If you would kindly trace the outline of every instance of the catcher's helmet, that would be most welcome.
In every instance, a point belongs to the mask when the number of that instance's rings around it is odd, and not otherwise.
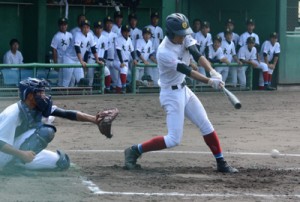
[[[192,29],[190,27],[189,22],[186,16],[180,13],[174,13],[166,17],[166,34],[167,36],[170,40],[174,38],[175,35],[180,36],[185,36],[193,33]]]
[[[24,101],[29,93],[34,93],[47,90],[50,89],[50,85],[49,84],[46,80],[42,79],[42,80],[36,78],[32,78],[28,77],[30,78],[23,80],[19,83],[19,95],[20,99]]]

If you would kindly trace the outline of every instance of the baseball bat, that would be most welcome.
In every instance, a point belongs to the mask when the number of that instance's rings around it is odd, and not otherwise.
[[[223,86],[221,87],[225,95],[234,107],[236,109],[240,109],[242,106],[238,98],[232,93],[227,89],[226,90],[225,86]]]

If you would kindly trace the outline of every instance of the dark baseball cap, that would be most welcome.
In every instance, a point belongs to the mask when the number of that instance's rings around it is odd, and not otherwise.
[[[103,28],[102,22],[100,21],[94,23],[94,28]]]
[[[114,16],[114,18],[120,17],[118,18],[123,18],[123,16],[121,12],[122,11],[115,11]]]
[[[270,35],[270,38],[278,38],[278,34],[276,32],[272,32]]]
[[[227,25],[228,24],[234,24],[234,21],[230,18],[228,19],[227,19],[225,24]]]
[[[210,27],[210,23],[207,21],[203,21],[201,24],[201,28],[205,28],[203,27],[209,28]]]
[[[121,32],[129,31],[128,32],[130,31],[130,26],[128,25],[122,25],[121,30]]]
[[[67,24],[68,24],[68,19],[63,17],[61,18],[59,18],[58,21],[58,25]]]
[[[216,40],[220,42],[221,43],[222,42],[222,38],[218,35],[216,35],[213,40],[214,42]]]
[[[247,25],[251,24],[254,25],[255,23],[255,21],[251,18],[249,19],[247,19],[246,24]]]
[[[128,21],[130,21],[132,19],[136,19],[137,21],[137,15],[134,13],[132,13],[128,15]]]
[[[251,43],[255,43],[255,38],[250,36],[251,37],[248,37],[246,42],[247,44]]]
[[[143,34],[147,33],[152,34],[151,29],[149,27],[145,27],[144,29],[143,27],[142,34]]]
[[[225,29],[224,31],[224,35],[231,34],[232,34],[232,30],[230,29]]]
[[[113,22],[113,18],[112,20],[111,16],[106,16],[103,21],[104,25],[105,24],[108,22]]]
[[[153,12],[151,15],[151,19],[155,17],[159,18],[159,13],[157,12]]]
[[[81,26],[87,25],[90,26],[90,21],[86,19],[87,20],[82,21],[80,25]]]

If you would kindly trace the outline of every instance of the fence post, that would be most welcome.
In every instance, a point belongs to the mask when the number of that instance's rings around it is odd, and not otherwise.
[[[131,70],[132,76],[131,74],[132,80],[131,78],[132,82],[131,80],[132,84],[131,83],[132,87],[132,93],[135,94],[136,94],[136,65],[133,65],[132,68],[132,72]]]
[[[104,94],[105,88],[105,74],[104,76],[105,72],[105,65],[99,65],[98,68],[100,68],[101,72],[101,94]]]

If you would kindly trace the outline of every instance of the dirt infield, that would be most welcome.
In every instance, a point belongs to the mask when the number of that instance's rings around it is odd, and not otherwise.
[[[209,117],[219,135],[225,156],[227,161],[241,171],[236,174],[222,174],[215,171],[215,162],[197,129],[190,121],[186,120],[182,143],[177,148],[145,154],[139,161],[143,169],[136,171],[128,171],[123,169],[124,159],[123,150],[132,144],[139,143],[157,135],[166,135],[165,114],[159,105],[158,94],[150,95],[127,95],[67,97],[54,98],[55,104],[63,108],[74,109],[94,114],[101,108],[114,106],[119,108],[120,114],[114,123],[113,131],[114,137],[110,140],[104,138],[99,132],[96,126],[86,123],[73,122],[57,118],[54,122],[58,129],[55,139],[49,146],[50,150],[61,149],[66,150],[74,163],[68,172],[44,172],[22,171],[17,174],[7,172],[0,174],[0,201],[300,201],[300,149],[299,144],[300,136],[299,128],[300,112],[299,108],[300,92],[277,92],[234,92],[240,99],[243,106],[241,110],[234,110],[222,93],[197,93],[208,113]],[[17,99],[0,99],[0,109],[2,110]],[[270,157],[271,149],[277,149],[283,154],[275,159]]]

